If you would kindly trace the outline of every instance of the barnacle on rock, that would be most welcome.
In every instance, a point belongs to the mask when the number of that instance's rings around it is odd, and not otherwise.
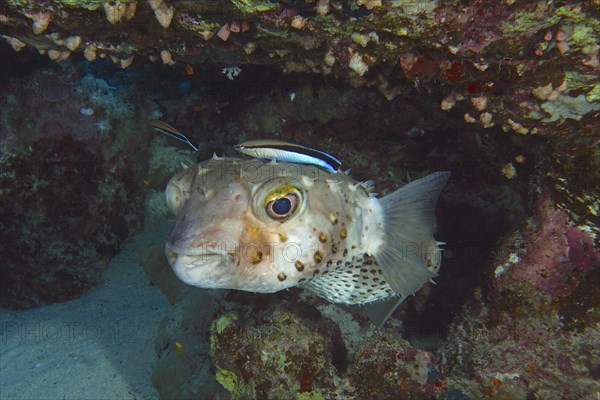
[[[127,4],[121,1],[107,2],[103,4],[104,11],[107,19],[111,24],[115,24],[120,22],[125,16],[127,11]]]

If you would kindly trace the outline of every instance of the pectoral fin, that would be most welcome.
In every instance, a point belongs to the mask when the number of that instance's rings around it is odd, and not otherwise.
[[[437,274],[441,261],[441,250],[437,241],[433,237],[435,226],[435,208],[437,200],[449,177],[451,172],[436,172],[425,177],[412,182],[379,200],[382,210],[382,215],[384,227],[384,243],[373,255],[381,268],[385,279],[394,291],[403,298],[414,293]]]

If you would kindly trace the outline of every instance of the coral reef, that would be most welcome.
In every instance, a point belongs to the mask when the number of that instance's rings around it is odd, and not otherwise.
[[[331,392],[334,388],[333,345],[322,332],[328,333],[332,329],[327,327],[327,321],[321,321],[320,326],[308,325],[288,310],[277,308],[268,312],[266,316],[258,316],[251,324],[237,323],[240,318],[234,310],[213,321],[210,332],[211,354],[215,361],[217,381],[231,393],[234,398],[296,398],[299,393],[311,393],[316,396]]]
[[[536,218],[522,232],[507,237],[499,248],[496,266],[484,291],[477,289],[473,300],[452,324],[447,343],[442,352],[443,365],[449,386],[460,388],[474,398],[545,398],[592,399],[599,390],[598,375],[600,363],[600,352],[595,344],[600,338],[600,299],[598,290],[600,257],[592,236],[568,220],[566,211],[557,210],[554,203],[546,197],[538,202]]]
[[[241,0],[218,2],[159,1],[0,0],[0,134],[1,196],[2,305],[29,307],[76,296],[98,281],[105,262],[141,223],[142,197],[146,196],[146,223],[165,222],[160,190],[179,166],[208,158],[214,153],[233,155],[232,145],[243,140],[268,137],[297,141],[335,154],[356,180],[372,179],[383,194],[428,171],[450,170],[453,176],[439,204],[437,240],[447,242],[440,277],[397,310],[386,326],[377,331],[359,312],[343,310],[295,290],[270,295],[198,290],[181,286],[165,263],[160,244],[141,253],[143,267],[174,305],[173,313],[164,319],[155,343],[158,359],[152,382],[164,398],[292,398],[583,399],[597,399],[599,370],[599,319],[600,155],[598,121],[600,114],[600,13],[597,1],[390,1],[370,0],[285,2]],[[151,137],[148,119],[164,119],[189,136],[199,149],[195,154],[169,138]]]
[[[600,332],[596,326],[590,325],[578,331],[566,330],[561,321],[549,313],[542,317],[513,316],[507,311],[499,310],[492,304],[483,307],[479,304],[465,309],[463,316],[454,325],[443,353],[444,361],[442,369],[445,373],[448,387],[461,390],[472,398],[515,399],[540,398],[593,399],[600,388],[597,377],[600,355],[596,345],[600,339]]]
[[[406,398],[435,399],[437,394],[442,393],[444,388],[441,376],[435,366],[435,358],[432,353],[414,348],[409,342],[401,338],[400,332],[388,331],[387,333],[381,332],[370,338],[371,344],[366,342],[354,358],[349,371],[350,383],[354,387],[353,396],[358,399],[367,398]]]
[[[83,143],[68,136],[52,139],[42,138],[35,141],[23,154],[4,156],[2,163],[0,212],[2,253],[0,295],[0,304],[5,307],[26,308],[58,301],[64,301],[76,297],[98,282],[109,259],[114,256],[129,233],[140,227],[139,212],[140,195],[134,187],[129,187],[108,172],[101,158],[88,150]]]
[[[530,288],[524,289],[520,288],[522,282],[532,286],[542,294],[549,294],[553,300],[557,301],[572,294],[578,285],[590,271],[594,267],[600,263],[600,255],[594,245],[593,235],[582,230],[568,220],[566,211],[557,211],[555,205],[546,197],[539,201],[537,213],[537,229],[532,227],[528,228],[505,264],[497,267],[495,274],[498,279],[496,283],[505,292],[511,291],[533,293]]]
[[[135,122],[133,104],[127,98],[125,92],[90,74],[80,76],[75,68],[57,68],[44,62],[32,69],[31,59],[10,62],[3,56],[1,88],[2,98],[0,137],[1,192],[1,252],[5,259],[0,267],[2,274],[1,304],[6,307],[25,308],[74,298],[99,282],[108,260],[117,253],[124,241],[142,225],[142,178],[145,173],[146,154],[137,150],[147,147],[145,136],[133,136],[129,133]],[[13,75],[6,72],[15,69]]]
[[[285,3],[235,0],[223,2],[146,1],[89,2],[49,0],[39,2],[2,0],[0,33],[14,49],[33,48],[57,62],[79,52],[89,60],[105,58],[126,69],[141,59],[161,60],[166,65],[212,63],[225,69],[243,65],[275,65],[287,72],[317,73],[347,79],[355,86],[375,86],[389,99],[416,87],[436,94],[443,109],[462,115],[469,122],[487,128],[499,126],[519,134],[550,135],[590,135],[593,129],[592,121],[600,106],[598,12],[596,4],[571,1],[559,3],[533,2],[523,5],[517,2],[396,1],[392,2],[369,1]],[[539,95],[549,86],[559,90],[552,96]]]
[[[198,371],[201,366],[193,352],[208,351],[215,368],[216,380],[234,399],[267,398],[281,399],[394,398],[398,397],[432,399],[445,389],[441,374],[437,371],[433,354],[414,347],[400,336],[401,328],[396,324],[377,331],[365,318],[354,319],[349,312],[331,306],[311,295],[298,297],[297,292],[272,296],[231,293],[224,297],[190,288],[186,296],[177,304],[175,313],[164,321],[157,341],[159,362],[154,374],[154,384],[164,398],[193,398],[201,389],[199,385],[211,380],[213,376]],[[176,371],[178,375],[175,382],[168,380]],[[213,388],[212,396],[224,389]],[[205,305],[200,312],[197,306],[200,301]],[[184,347],[177,350],[176,341]],[[216,316],[212,320],[207,315]]]

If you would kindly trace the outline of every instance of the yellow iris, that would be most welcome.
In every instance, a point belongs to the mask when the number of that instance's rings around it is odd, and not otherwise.
[[[266,206],[269,202],[282,198],[291,193],[296,193],[300,191],[294,186],[292,185],[287,185],[282,187],[281,187],[272,191],[266,196],[265,197],[263,202],[263,206]]]

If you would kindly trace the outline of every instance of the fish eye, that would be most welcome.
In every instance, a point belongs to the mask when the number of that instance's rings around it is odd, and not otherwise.
[[[284,197],[273,201],[270,204],[270,209],[274,214],[279,215],[285,215],[291,211],[292,205],[291,201],[288,197]]]
[[[303,200],[302,192],[296,187],[291,185],[286,185],[272,191],[263,199],[264,208],[265,212],[270,219],[280,222],[284,222],[296,214],[302,206]]]
[[[300,200],[299,196],[295,193],[289,193],[283,197],[273,200],[269,201],[266,206],[266,211],[268,216],[276,220],[283,220],[289,217],[294,214],[298,207]]]

